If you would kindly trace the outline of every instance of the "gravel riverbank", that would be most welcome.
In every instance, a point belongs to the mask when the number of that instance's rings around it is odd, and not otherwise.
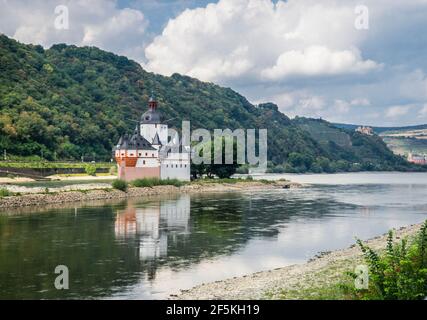
[[[258,181],[246,181],[248,182],[225,183],[200,183],[194,182],[181,187],[169,186],[158,186],[142,188],[130,188],[125,192],[113,189],[109,184],[95,184],[75,185],[58,188],[49,188],[49,192],[42,192],[43,188],[34,192],[27,192],[26,194],[9,196],[0,198],[0,208],[9,208],[16,207],[35,206],[47,204],[54,204],[72,202],[102,200],[116,199],[175,193],[200,193],[221,192],[242,191],[281,188],[294,188],[301,185],[287,181],[279,181],[272,183],[266,183]],[[13,192],[19,192],[23,190],[14,189],[8,186],[8,189]],[[26,187],[16,187],[19,188],[24,188],[28,191]]]
[[[317,292],[321,291],[326,286],[338,283],[344,279],[346,271],[353,271],[357,265],[363,263],[362,254],[359,248],[354,245],[348,248],[331,252],[323,253],[306,263],[294,265],[272,270],[259,272],[245,276],[200,285],[188,290],[182,290],[180,294],[171,296],[170,299],[185,300],[195,300],[199,299],[204,300],[245,299],[249,300],[270,299],[314,299],[318,298]],[[418,231],[422,224],[417,224],[399,229],[395,233],[397,239],[414,236]],[[386,245],[387,235],[383,235],[364,242],[374,249],[383,249]]]

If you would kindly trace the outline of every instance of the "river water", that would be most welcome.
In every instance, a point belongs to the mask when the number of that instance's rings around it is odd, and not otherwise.
[[[427,217],[427,173],[352,173],[335,175],[269,175],[256,178],[276,179],[284,177],[311,185],[302,189],[217,193],[213,194],[171,195],[124,201],[69,204],[58,207],[40,207],[0,211],[0,298],[27,299],[82,298],[125,299],[161,299],[179,291],[204,282],[209,282],[306,261],[321,251],[343,248],[353,244],[355,237],[367,239],[385,232],[390,229],[424,221]],[[56,265],[66,265],[69,271],[69,290],[56,290],[54,286]]]

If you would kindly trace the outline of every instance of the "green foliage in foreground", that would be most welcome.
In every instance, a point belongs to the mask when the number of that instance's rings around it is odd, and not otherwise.
[[[407,300],[424,299],[427,295],[427,220],[417,235],[409,239],[404,239],[397,243],[393,243],[393,233],[389,232],[386,248],[382,249],[377,252],[365,245],[360,240],[356,241],[363,253],[363,257],[352,257],[348,259],[338,259],[330,261],[327,266],[309,275],[303,277],[292,287],[268,291],[264,294],[267,299],[318,300]],[[350,271],[354,266],[367,263],[369,270],[369,288],[365,290],[356,290],[354,281],[357,276],[354,272]]]
[[[115,189],[120,190],[126,192],[128,187],[128,186],[127,182],[123,180],[117,179],[112,182],[112,187]]]
[[[389,232],[386,249],[383,254],[379,254],[358,240],[357,243],[364,254],[365,260],[369,267],[369,290],[355,292],[359,299],[409,300],[424,299],[427,295],[427,220],[415,238],[410,243],[407,239],[403,239],[398,243],[394,243],[392,230]]]
[[[180,187],[186,184],[186,182],[178,180],[179,179],[166,179],[162,180],[157,178],[146,178],[144,179],[138,179],[131,182],[132,186],[137,187],[150,187],[164,185],[170,185],[178,187]]]

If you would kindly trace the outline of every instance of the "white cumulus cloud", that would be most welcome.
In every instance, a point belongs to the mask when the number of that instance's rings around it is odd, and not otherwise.
[[[115,0],[93,0],[89,1],[79,0],[47,0],[43,1],[39,0],[0,0],[0,31],[7,35],[25,43],[39,44],[48,47],[56,43],[62,43],[73,44],[81,46],[86,45],[97,46],[103,49],[128,56],[142,62],[145,46],[147,20],[141,11],[129,8],[119,9]],[[55,12],[55,8],[60,5],[68,9],[69,29],[55,29],[55,19],[59,16]]]
[[[411,107],[411,105],[396,105],[398,106],[393,106],[388,108],[386,112],[386,117],[391,118],[395,118],[400,117],[406,115],[409,111]]]
[[[248,82],[279,80],[285,79],[290,76],[324,76],[357,73],[365,73],[379,67],[378,63],[362,57],[358,45],[365,35],[354,28],[355,13],[353,1],[343,3],[330,0],[324,0],[321,4],[313,0],[299,0],[279,1],[275,4],[270,0],[221,0],[205,7],[185,11],[175,18],[171,19],[161,34],[146,48],[147,68],[152,71],[168,75],[176,72],[196,77],[203,80],[225,82],[230,79],[236,79]]]
[[[275,80],[294,75],[312,76],[321,75],[334,75],[350,73],[363,73],[378,68],[378,64],[371,60],[362,61],[359,52],[354,52],[350,50],[338,51],[333,51],[323,46],[311,46],[301,51],[293,50],[285,52],[278,57],[276,64],[272,67],[262,70],[261,75],[268,79]]]

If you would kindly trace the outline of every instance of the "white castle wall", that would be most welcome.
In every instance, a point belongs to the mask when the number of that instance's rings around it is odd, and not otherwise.
[[[154,168],[159,167],[160,163],[159,159],[157,158],[138,158],[136,165],[137,168],[144,168],[142,167],[150,168]]]
[[[177,179],[185,181],[190,181],[190,153],[169,153],[167,158],[161,159],[161,179]]]

